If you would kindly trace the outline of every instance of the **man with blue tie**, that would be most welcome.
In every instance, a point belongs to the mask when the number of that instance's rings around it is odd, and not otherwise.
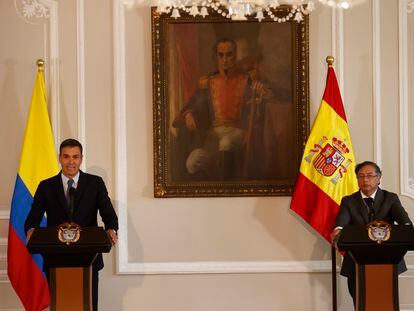
[[[111,202],[104,182],[101,177],[80,171],[80,167],[83,157],[83,148],[79,141],[72,139],[66,139],[61,144],[59,150],[59,160],[61,167],[61,172],[55,176],[40,182],[35,194],[32,206],[25,223],[25,229],[27,236],[27,240],[29,240],[33,230],[39,226],[44,214],[47,213],[47,227],[54,227],[66,222],[73,222],[82,227],[89,227],[98,226],[97,215],[99,213],[105,226],[105,230],[114,246],[117,241],[118,219]],[[93,310],[97,310],[98,300],[98,271],[104,268],[102,254],[99,254],[93,263],[92,276],[92,290]],[[48,268],[46,260],[44,262],[44,270],[48,274]]]
[[[340,205],[340,209],[336,220],[335,227],[331,235],[331,242],[335,244],[343,227],[347,225],[365,225],[374,220],[382,220],[392,224],[396,223],[400,224],[413,225],[408,215],[396,194],[379,188],[382,173],[377,163],[366,161],[356,165],[355,171],[358,181],[359,191],[343,198]],[[353,299],[355,305],[356,282],[355,271],[355,264],[350,255],[346,252],[341,269],[341,275],[348,277],[348,290]],[[407,270],[404,259],[398,265],[398,272],[401,273]]]

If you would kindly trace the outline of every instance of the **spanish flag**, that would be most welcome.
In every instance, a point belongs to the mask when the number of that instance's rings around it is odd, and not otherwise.
[[[355,164],[354,154],[346,117],[334,69],[330,63],[328,70],[325,92],[316,118],[304,150],[303,156],[291,203],[291,208],[327,240],[330,241],[330,237],[339,208],[342,197],[358,191],[357,180],[354,172]]]
[[[25,246],[26,236],[24,229],[24,223],[32,205],[34,194],[40,181],[57,174],[59,170],[51,127],[47,109],[43,70],[40,65],[33,92],[24,138],[20,161],[11,206],[8,242],[7,260],[8,264],[8,275],[12,285],[24,306],[25,310],[34,311],[43,310],[49,306],[50,298],[48,285],[46,277],[42,270],[42,256],[38,254],[30,254]],[[41,223],[45,224],[45,217]]]

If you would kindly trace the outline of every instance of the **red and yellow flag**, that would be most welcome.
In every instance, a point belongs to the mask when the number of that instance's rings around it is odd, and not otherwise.
[[[354,172],[355,162],[354,154],[346,117],[334,69],[329,64],[325,92],[319,110],[305,148],[290,207],[328,241],[329,241],[342,197],[358,191],[357,180]]]

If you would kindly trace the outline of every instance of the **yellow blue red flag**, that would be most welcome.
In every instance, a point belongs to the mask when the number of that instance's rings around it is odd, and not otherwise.
[[[299,215],[327,240],[330,241],[330,237],[339,209],[340,202],[343,196],[349,195],[358,190],[357,181],[354,171],[355,165],[355,159],[347,121],[335,73],[333,67],[329,64],[325,91],[321,104],[305,148],[291,203],[291,209]]]
[[[42,257],[38,254],[30,254],[25,245],[26,235],[24,231],[24,223],[32,205],[34,194],[40,181],[57,174],[59,170],[51,126],[47,109],[43,69],[39,67],[33,92],[24,138],[20,161],[15,186],[11,207],[8,237],[8,249],[7,253],[8,263],[8,275],[12,285],[24,306],[25,310],[34,311],[43,310],[49,306],[50,298],[47,280],[42,270]],[[41,223],[45,225],[45,217]]]

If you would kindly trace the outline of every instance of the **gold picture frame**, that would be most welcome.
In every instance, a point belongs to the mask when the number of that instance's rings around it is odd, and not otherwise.
[[[299,23],[295,21],[280,23],[266,19],[260,22],[252,18],[245,21],[231,21],[212,11],[205,18],[186,16],[174,19],[153,9],[152,14],[154,163],[154,196],[158,198],[177,197],[287,196],[291,195],[299,168],[303,150],[309,133],[309,50],[308,17]],[[279,7],[275,15],[289,14],[289,7]]]

